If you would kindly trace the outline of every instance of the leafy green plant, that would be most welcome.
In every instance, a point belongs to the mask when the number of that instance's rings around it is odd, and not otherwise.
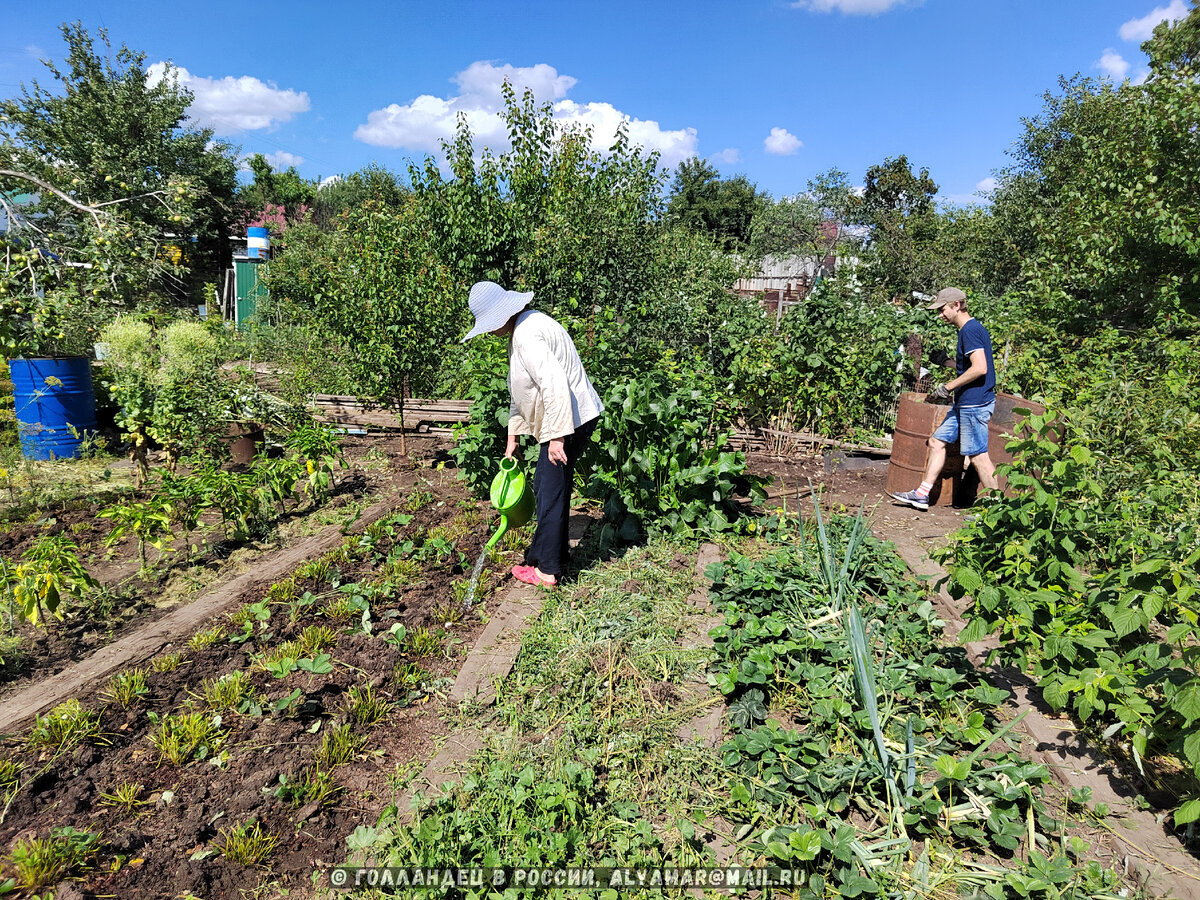
[[[279,775],[279,784],[274,790],[266,789],[276,797],[294,806],[298,806],[310,803],[326,804],[340,792],[341,788],[333,779],[331,773],[317,765],[306,767],[298,775],[291,777],[284,774]]]
[[[118,673],[111,678],[107,690],[107,695],[111,700],[124,708],[129,707],[146,696],[149,691],[146,679],[146,671],[140,667]]]
[[[34,625],[43,623],[46,612],[60,619],[64,617],[63,601],[69,598],[81,602],[100,586],[84,568],[77,557],[78,547],[67,535],[44,535],[23,554],[24,562],[13,565],[0,559],[0,581],[10,601],[8,610],[10,623],[15,611]]]
[[[126,781],[117,785],[109,792],[102,792],[99,796],[99,802],[103,805],[119,809],[128,815],[138,806],[148,801],[139,799],[145,787],[139,783]]]
[[[326,732],[315,754],[316,763],[328,770],[350,762],[365,744],[365,738],[355,732],[353,723],[347,722]]]
[[[173,539],[171,505],[165,497],[155,494],[143,500],[129,500],[101,511],[98,517],[111,520],[114,524],[105,542],[111,546],[131,534],[137,539],[142,573],[149,571],[146,550],[148,544],[165,553],[169,542]]]
[[[360,685],[354,685],[348,690],[345,709],[348,720],[357,728],[364,730],[369,729],[385,719],[391,711],[391,703],[379,695],[373,685],[368,682]]]
[[[346,468],[347,464],[344,457],[340,439],[331,428],[309,421],[289,434],[285,441],[285,446],[304,467],[305,491],[315,503],[330,495],[335,483],[335,467]]]
[[[172,671],[179,667],[186,659],[186,655],[181,652],[173,652],[160,655],[154,658],[151,663],[152,667],[156,672],[163,673]]]
[[[605,408],[589,460],[595,468],[589,492],[604,499],[605,517],[615,524],[622,538],[633,541],[645,528],[658,528],[670,533],[717,533],[734,529],[740,513],[734,496],[741,491],[760,498],[762,480],[748,474],[743,454],[723,450],[728,435],[714,429],[715,405],[698,391],[676,388],[663,376],[651,374],[616,383],[605,397]]]
[[[248,712],[261,709],[262,700],[257,695],[252,685],[250,676],[246,671],[239,670],[208,679],[201,683],[198,694],[208,708],[214,712]]]
[[[211,648],[224,640],[227,636],[227,631],[222,625],[216,625],[212,627],[198,632],[189,639],[188,643],[188,647],[195,651],[199,651]]]

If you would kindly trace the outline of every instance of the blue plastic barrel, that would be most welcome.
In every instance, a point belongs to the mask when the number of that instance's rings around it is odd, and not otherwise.
[[[86,436],[97,430],[90,362],[86,356],[62,359],[14,359],[9,361],[10,376],[14,387],[15,411],[19,436],[23,454],[28,459],[43,460],[76,457]]]

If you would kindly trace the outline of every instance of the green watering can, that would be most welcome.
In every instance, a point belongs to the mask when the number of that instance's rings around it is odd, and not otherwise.
[[[524,474],[519,470],[516,458],[507,457],[501,460],[499,473],[493,479],[490,490],[490,500],[501,516],[499,528],[487,543],[485,550],[489,552],[510,527],[519,527],[525,525],[532,519],[534,511],[534,497]]]

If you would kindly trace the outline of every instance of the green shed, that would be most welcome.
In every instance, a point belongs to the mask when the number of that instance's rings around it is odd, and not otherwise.
[[[235,275],[235,294],[236,298],[234,322],[239,331],[245,321],[255,314],[258,301],[267,298],[268,291],[262,279],[261,267],[267,264],[262,259],[235,257],[234,261]]]

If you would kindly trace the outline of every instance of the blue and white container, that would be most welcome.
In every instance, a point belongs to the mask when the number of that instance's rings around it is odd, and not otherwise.
[[[268,228],[263,227],[247,227],[247,256],[252,259],[265,259],[269,258],[270,241]]]

